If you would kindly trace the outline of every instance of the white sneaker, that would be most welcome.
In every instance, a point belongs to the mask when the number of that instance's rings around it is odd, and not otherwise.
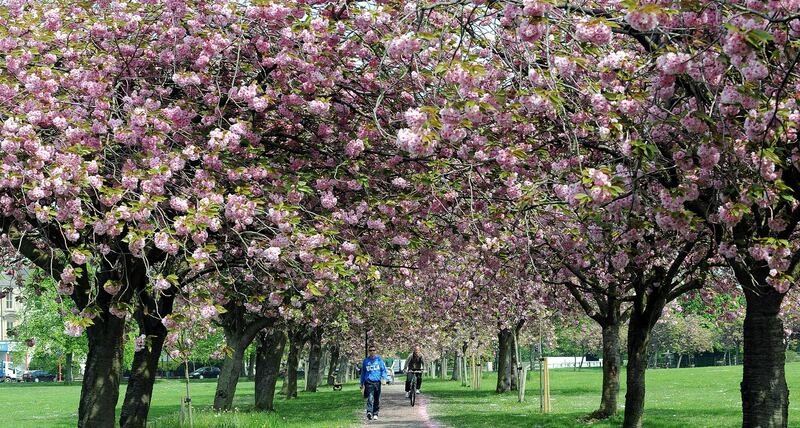
[[[367,412],[367,418],[368,420],[372,420],[374,416],[373,417],[372,413]]]
[[[379,415],[375,414],[372,419],[374,420],[378,420],[378,416]]]
[[[410,392],[406,392],[405,395],[406,398],[409,398],[410,396]]]
[[[416,391],[416,394],[420,394],[420,390],[418,388]]]

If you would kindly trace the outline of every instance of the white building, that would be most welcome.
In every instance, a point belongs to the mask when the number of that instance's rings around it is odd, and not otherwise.
[[[21,308],[20,302],[16,299],[20,292],[19,287],[14,278],[0,273],[0,295],[4,295],[0,300],[0,377],[11,376],[10,372],[16,372],[11,361],[11,352],[15,351],[18,345],[16,341],[12,341],[9,333],[16,325],[18,321],[18,312]]]

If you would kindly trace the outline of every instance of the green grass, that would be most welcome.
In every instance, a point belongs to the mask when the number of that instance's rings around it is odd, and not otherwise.
[[[430,381],[425,383],[425,390],[434,397],[428,411],[435,419],[453,428],[498,427],[565,427],[588,426],[600,428],[620,426],[622,409],[619,416],[608,421],[584,423],[580,419],[598,408],[602,373],[600,369],[585,369],[577,373],[571,369],[551,370],[551,400],[553,412],[549,415],[540,415],[538,395],[539,382],[538,373],[532,373],[526,388],[526,403],[518,404],[516,392],[499,395],[494,393],[496,374],[487,374],[482,381],[482,390],[475,391],[454,382]],[[644,426],[656,428],[701,427],[741,427],[741,404],[739,392],[742,366],[683,369],[648,370]],[[786,364],[786,375],[790,391],[800,391],[800,363]],[[800,405],[797,400],[790,400],[790,426],[800,426]],[[624,371],[619,405],[624,406]]]
[[[602,372],[597,369],[587,369],[577,372],[567,369],[551,371],[551,393],[553,414],[539,415],[538,388],[538,373],[533,373],[528,382],[527,403],[517,403],[516,393],[494,394],[495,374],[486,374],[480,392],[461,387],[459,383],[425,379],[424,392],[434,397],[428,411],[434,418],[452,428],[501,427],[619,427],[622,417],[590,424],[584,423],[579,420],[598,407]],[[736,427],[741,426],[739,388],[742,366],[687,369],[648,370],[644,427],[663,428],[692,427]],[[199,428],[318,428],[359,426],[363,403],[356,384],[348,384],[340,393],[323,386],[318,393],[300,393],[297,400],[287,400],[278,395],[275,402],[276,412],[268,414],[252,411],[253,383],[240,381],[234,404],[235,410],[226,414],[217,414],[210,410],[215,388],[215,380],[192,381],[192,398],[196,407],[195,426]],[[29,428],[75,427],[80,386],[51,384],[1,384],[0,389],[4,427]],[[156,382],[150,416],[150,426],[156,428],[178,428],[180,402],[185,393],[183,382],[170,380]],[[800,362],[786,365],[786,376],[793,397],[800,389]],[[790,400],[790,426],[800,426],[800,400]],[[620,406],[624,405],[624,372],[620,397]]]
[[[296,400],[287,400],[276,394],[275,403],[276,411],[272,413],[254,412],[252,408],[254,399],[253,382],[240,381],[236,393],[233,411],[220,415],[211,411],[216,384],[215,380],[195,381],[191,383],[192,400],[195,407],[194,427],[199,428],[274,428],[320,428],[357,426],[363,401],[360,397],[357,384],[346,384],[342,391],[335,392],[329,387],[321,387],[318,393],[302,393],[303,381],[299,382],[300,391]],[[74,427],[77,422],[77,413],[80,385],[38,384],[0,384],[0,401],[3,405],[3,420],[15,428],[49,428]],[[155,428],[166,428],[179,427],[180,402],[185,395],[185,383],[173,380],[159,380],[155,385],[148,426]],[[124,385],[120,392],[120,402],[117,408],[118,416],[124,394]]]

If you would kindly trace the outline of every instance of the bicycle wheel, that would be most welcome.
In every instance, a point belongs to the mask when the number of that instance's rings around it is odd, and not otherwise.
[[[411,390],[409,394],[411,406],[414,407],[415,403],[416,392],[415,391],[414,385],[413,384]]]

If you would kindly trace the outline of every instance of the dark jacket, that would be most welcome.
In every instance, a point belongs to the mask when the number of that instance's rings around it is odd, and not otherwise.
[[[422,371],[424,363],[421,355],[416,355],[412,353],[406,362],[406,371],[412,370],[417,371]]]

